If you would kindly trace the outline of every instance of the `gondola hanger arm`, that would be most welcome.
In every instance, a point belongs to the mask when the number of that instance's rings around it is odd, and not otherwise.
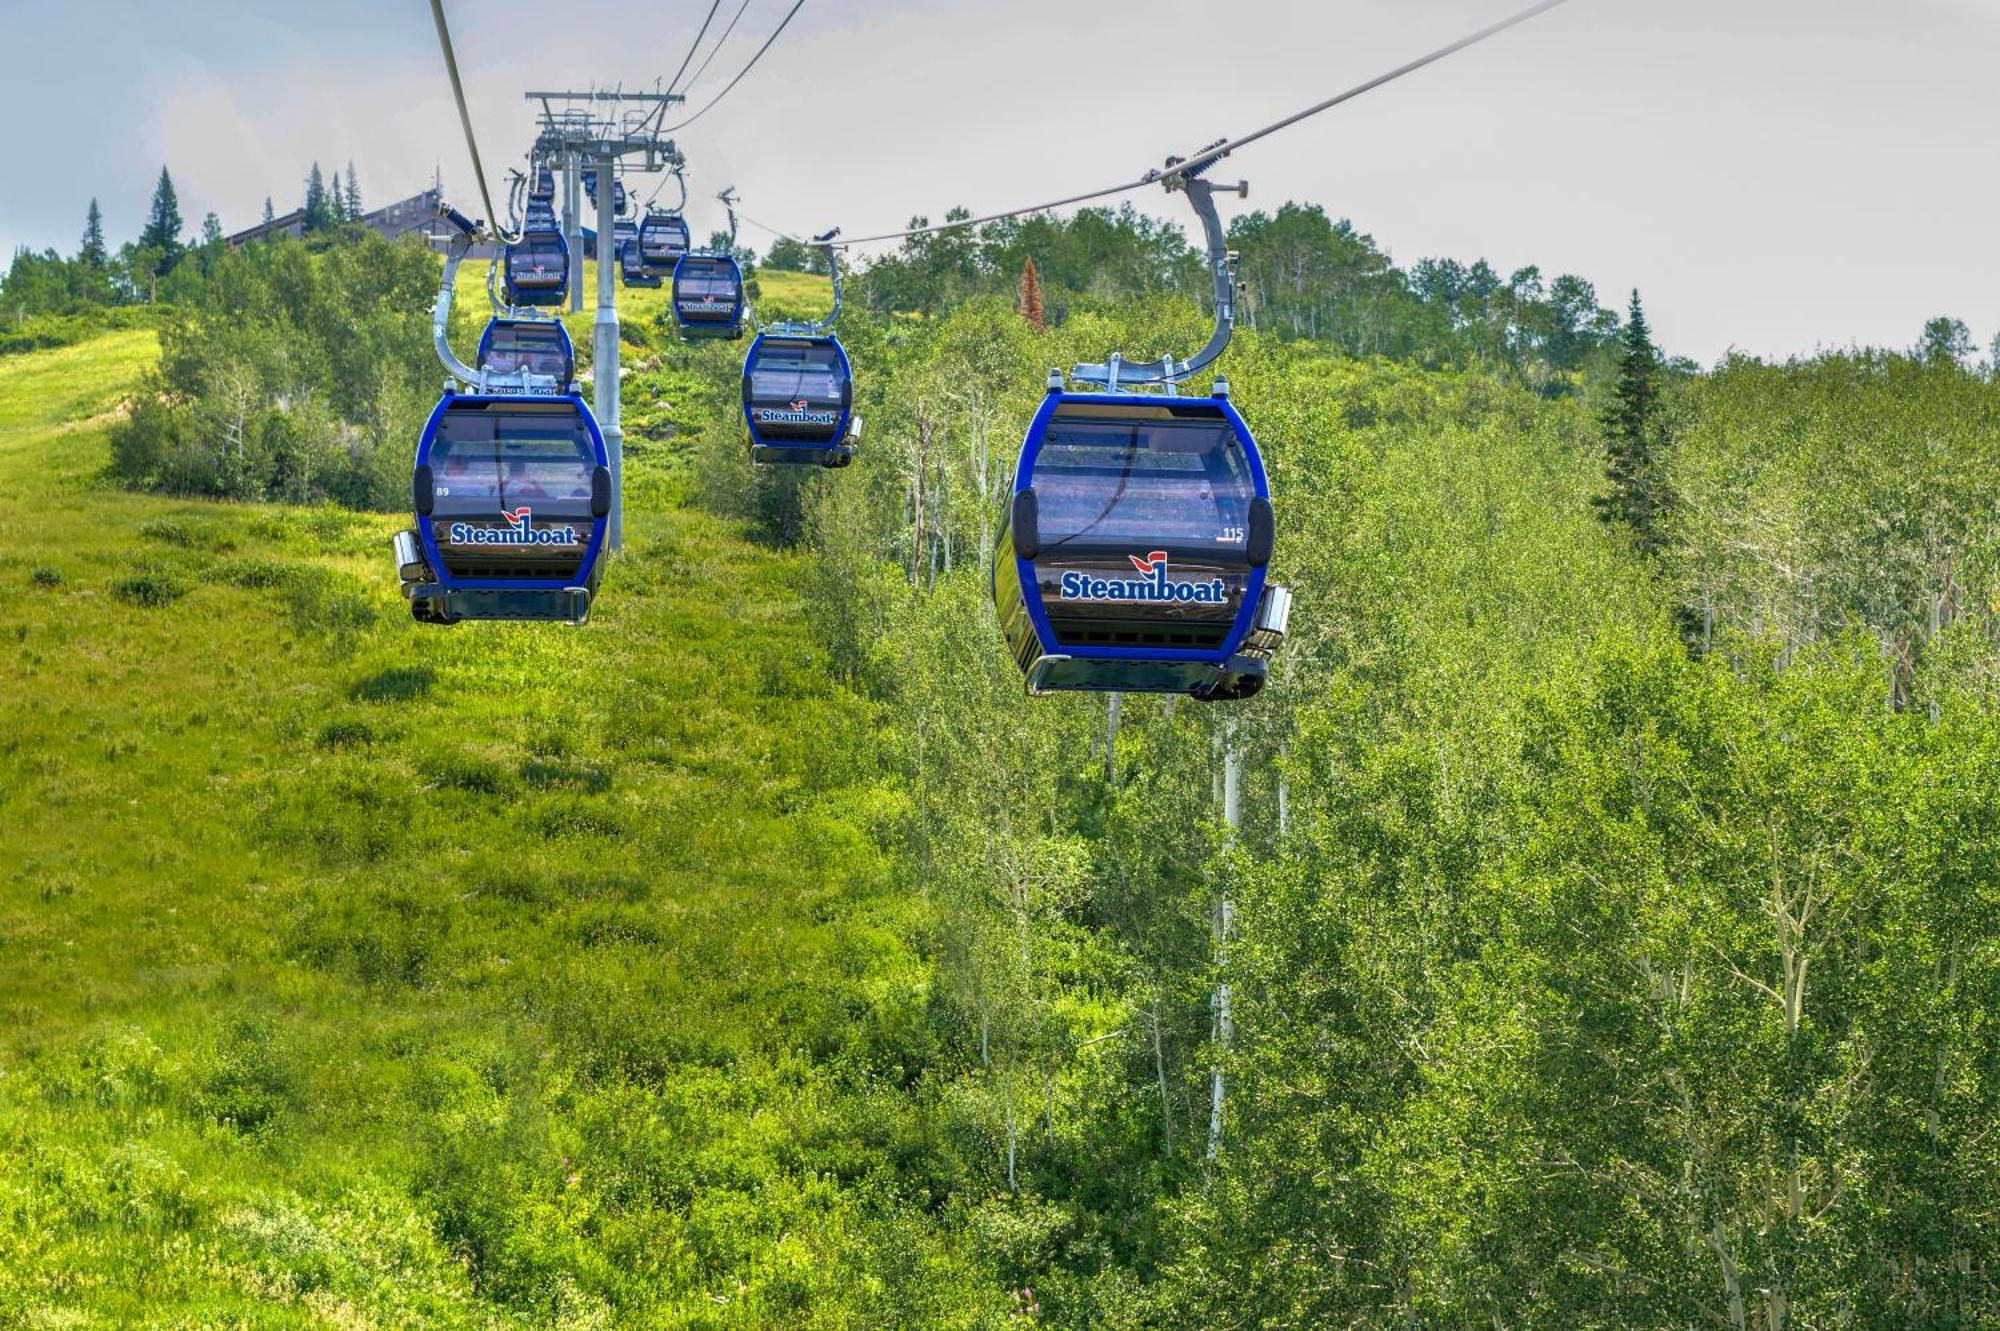
[[[437,217],[451,228],[453,232],[433,313],[433,335],[435,351],[448,374],[463,384],[474,385],[479,382],[478,372],[459,358],[448,342],[449,321],[458,268],[475,242],[485,237],[486,233],[482,223],[473,220],[440,199],[436,206]]]
[[[1105,362],[1080,364],[1072,370],[1072,379],[1103,386],[1109,392],[1119,392],[1124,387],[1172,387],[1215,362],[1227,346],[1233,333],[1236,253],[1227,248],[1226,235],[1212,196],[1219,190],[1248,198],[1247,180],[1226,187],[1208,180],[1201,174],[1220,157],[1212,156],[1195,168],[1185,168],[1183,159],[1169,157],[1163,168],[1149,172],[1149,180],[1187,196],[1201,223],[1207,260],[1213,281],[1214,325],[1209,341],[1191,357],[1178,361],[1169,353],[1155,363],[1132,364],[1116,353]]]

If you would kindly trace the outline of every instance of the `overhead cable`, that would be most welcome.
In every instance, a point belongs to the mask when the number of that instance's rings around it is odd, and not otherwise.
[[[667,84],[667,94],[672,95],[678,87],[680,78],[686,69],[719,8],[720,0],[712,0],[711,7],[700,28],[695,39],[690,45],[681,65],[672,80]]]
[[[519,235],[504,232],[491,197],[464,95],[458,67],[442,5],[442,0],[430,0],[430,5],[463,131],[490,227],[500,242],[510,244],[520,240]]]
[[[698,111],[686,119],[671,127],[666,132],[678,131],[702,117],[733,90],[758,62],[776,41],[802,6],[805,0],[796,0],[791,9],[770,36],[746,65],[721,91]]]
[[[749,6],[750,0],[743,0],[719,38],[686,86],[689,91],[698,83],[715,56],[727,42],[735,27]]]
[[[1113,196],[1199,171],[1232,151],[1348,101],[1488,39],[1568,2],[1564,0],[1542,0],[1530,7],[1344,91],[1247,134],[1220,141],[1139,178],[1047,202],[981,215],[844,240],[841,244],[847,246],[903,239],[981,225]]]

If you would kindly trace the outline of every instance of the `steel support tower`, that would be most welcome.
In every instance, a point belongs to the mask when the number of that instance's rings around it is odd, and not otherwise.
[[[583,172],[593,172],[596,196],[597,310],[593,327],[594,408],[610,458],[613,498],[608,537],[611,550],[622,548],[622,427],[620,423],[619,323],[615,304],[617,267],[613,181],[619,172],[654,174],[679,167],[683,161],[664,128],[668,108],[686,100],[678,94],[593,90],[589,91],[530,91],[525,98],[541,107],[536,153],[561,168],[563,176],[563,227],[569,242],[571,309],[582,309],[581,199]]]

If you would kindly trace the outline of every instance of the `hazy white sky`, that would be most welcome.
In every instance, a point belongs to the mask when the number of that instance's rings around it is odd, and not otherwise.
[[[1433,254],[1584,275],[1612,305],[1637,285],[1667,349],[1709,362],[1732,347],[1768,356],[1857,343],[1906,346],[1938,312],[1967,319],[1982,345],[1999,329],[2000,0],[1574,0],[1526,26],[1243,151],[1217,171],[1252,181],[1251,207],[1312,200],[1375,236],[1402,264]],[[1169,154],[1257,126],[1512,11],[1522,0],[1004,0],[809,0],[784,37],[730,98],[679,136],[699,197],[734,182],[750,214],[793,229],[885,230],[961,203],[985,212],[1129,178]],[[135,234],[160,163],[171,165],[191,229],[210,208],[232,229],[254,222],[266,195],[294,207],[308,163],[358,163],[364,197],[379,203],[416,191],[441,164],[449,194],[480,213],[425,0],[239,0],[0,0],[0,246],[75,247],[88,198],[100,197],[114,244]],[[708,7],[702,0],[593,0],[588,4],[446,0],[488,169],[517,156],[533,134],[527,86],[650,83],[672,74]],[[735,34],[691,94],[695,109],[734,75],[791,3],[752,0]],[[1181,221],[1184,203],[1151,193],[1139,205]]]

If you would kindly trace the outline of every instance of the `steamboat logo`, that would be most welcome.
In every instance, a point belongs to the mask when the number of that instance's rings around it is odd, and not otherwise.
[[[582,543],[577,530],[569,525],[540,527],[533,526],[531,507],[523,506],[500,515],[506,525],[499,527],[487,527],[464,522],[454,522],[449,529],[449,541],[455,545],[494,546],[574,546]]]
[[[838,415],[837,411],[811,411],[809,400],[799,399],[777,408],[758,408],[756,414],[759,424],[829,426],[837,423]]]
[[[1067,600],[1119,601],[1158,603],[1222,604],[1226,599],[1226,585],[1220,577],[1202,581],[1176,580],[1169,577],[1169,558],[1165,551],[1153,551],[1144,556],[1130,555],[1129,561],[1142,578],[1107,578],[1076,570],[1063,572],[1060,584],[1060,599]]]

